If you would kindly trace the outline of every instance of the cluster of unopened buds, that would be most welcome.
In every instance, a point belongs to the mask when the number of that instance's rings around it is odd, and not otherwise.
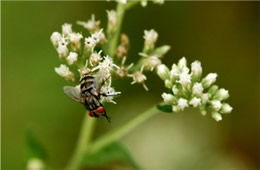
[[[206,115],[207,113],[211,113],[212,117],[217,121],[222,120],[222,114],[230,113],[232,111],[232,107],[227,103],[223,102],[229,97],[229,92],[223,88],[219,88],[218,86],[213,84],[216,82],[217,74],[215,73],[209,73],[206,77],[202,78],[202,69],[200,61],[194,61],[191,65],[191,69],[188,68],[186,59],[184,57],[179,60],[178,64],[173,64],[171,70],[167,69],[169,68],[163,64],[162,64],[157,67],[157,73],[164,82],[166,87],[170,91],[167,93],[163,93],[162,96],[165,105],[171,106],[171,111],[176,112],[182,111],[186,108],[190,106],[200,109],[202,115]]]

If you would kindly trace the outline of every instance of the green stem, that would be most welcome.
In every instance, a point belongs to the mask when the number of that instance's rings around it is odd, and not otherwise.
[[[137,0],[133,0],[128,2],[127,3],[125,9],[127,10],[135,6],[136,5],[141,3],[141,1]]]
[[[79,168],[82,158],[86,152],[89,148],[89,145],[92,137],[95,124],[96,123],[96,119],[89,117],[87,113],[85,113],[85,115],[82,126],[78,141],[77,142],[76,148],[71,159],[71,160],[66,168],[66,170],[75,170]]]
[[[109,43],[108,54],[112,57],[114,57],[118,43],[120,33],[121,29],[122,22],[124,17],[125,11],[125,5],[121,3],[118,3],[117,6],[116,10],[117,16],[116,30],[113,34],[113,35],[110,40]]]
[[[125,135],[139,125],[157,113],[159,113],[158,109],[154,106],[152,107],[131,120],[125,124],[120,128],[118,128],[115,130],[101,137],[95,142],[91,145],[91,147],[89,151],[93,153],[97,152],[102,149],[102,148],[119,139]]]

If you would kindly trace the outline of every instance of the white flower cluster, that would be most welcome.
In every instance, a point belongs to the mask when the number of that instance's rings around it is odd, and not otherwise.
[[[55,72],[66,80],[71,82],[78,83],[81,75],[86,72],[91,72],[97,81],[97,85],[102,84],[101,93],[107,94],[107,96],[102,96],[102,101],[115,103],[112,97],[121,92],[115,92],[114,87],[111,87],[112,78],[111,74],[116,72],[120,69],[113,61],[111,57],[102,55],[102,50],[97,51],[95,46],[99,45],[102,46],[105,41],[105,35],[100,27],[100,21],[96,21],[94,15],[92,15],[91,19],[86,22],[78,21],[77,23],[85,28],[89,31],[90,35],[84,38],[82,34],[81,33],[73,32],[71,24],[65,23],[62,27],[62,33],[56,32],[52,33],[50,38],[52,43],[56,49],[58,53],[59,57],[63,63],[58,67],[55,68]],[[84,39],[84,42],[80,41]]]
[[[173,64],[170,71],[164,64],[157,66],[157,73],[160,78],[164,81],[166,87],[171,90],[171,93],[163,93],[162,96],[165,104],[172,106],[172,111],[175,112],[181,111],[190,106],[195,107],[200,109],[202,115],[206,115],[207,113],[211,113],[212,117],[217,121],[222,120],[222,114],[229,113],[232,111],[232,107],[228,104],[224,102],[229,96],[228,91],[222,88],[219,89],[217,85],[212,85],[216,82],[217,74],[215,73],[210,73],[205,77],[201,79],[202,73],[202,69],[200,61],[194,61],[191,65],[191,69],[188,68],[186,60],[184,56],[183,58],[179,60],[178,64]]]

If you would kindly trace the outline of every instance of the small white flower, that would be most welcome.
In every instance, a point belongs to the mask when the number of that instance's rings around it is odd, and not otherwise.
[[[121,94],[121,92],[116,92],[113,87],[112,88],[109,84],[109,86],[103,86],[101,89],[101,94],[105,94],[107,96],[101,96],[101,102],[109,102],[115,104],[117,103],[113,100],[114,96]]]
[[[143,73],[144,66],[142,66],[141,70],[136,72],[131,75],[128,76],[133,77],[133,82],[132,80],[131,84],[139,83],[142,84],[146,91],[148,91],[148,87],[146,86],[144,82],[146,82],[144,81],[148,79],[146,77]]]
[[[72,33],[72,24],[71,24],[66,23],[62,25],[62,33],[67,36],[71,33]]]
[[[68,54],[68,50],[67,46],[68,42],[67,41],[64,37],[62,37],[58,44],[57,52],[58,52],[60,58],[65,58]]]
[[[74,64],[77,60],[78,56],[78,54],[74,52],[70,52],[67,58],[68,64],[70,65]]]
[[[163,93],[161,96],[166,104],[167,102],[168,104],[173,102],[174,100],[174,96],[171,94],[167,93]]]
[[[194,95],[201,96],[203,91],[203,88],[201,83],[195,83],[192,88],[192,92]]]
[[[191,82],[191,75],[186,72],[183,72],[179,74],[179,80],[176,82],[179,82],[182,86],[187,87],[187,84],[188,86]]]
[[[93,50],[93,49],[100,41],[102,37],[103,39],[102,34],[102,29],[98,32],[93,33],[90,37],[85,38],[85,44],[87,48]]]
[[[72,81],[74,81],[74,75],[69,69],[66,65],[62,64],[61,63],[60,67],[56,67],[55,70],[56,73],[62,77],[63,77],[67,80]]]
[[[115,31],[116,27],[117,19],[117,14],[115,10],[109,10],[111,11],[107,10],[108,24],[108,30],[109,32],[114,31]]]
[[[90,65],[93,66],[94,64],[94,66],[98,65],[101,60],[102,60],[101,55],[102,50],[101,50],[97,53],[98,52],[93,52],[90,56],[89,62],[90,60]]]
[[[102,31],[104,30],[102,28],[101,30],[92,34],[91,37],[92,37],[96,44],[100,42],[100,41],[103,37]]]
[[[99,70],[97,74],[97,77],[102,80],[105,79],[106,79],[111,76],[111,72],[115,66],[116,69],[120,69],[119,68],[116,64],[114,64],[112,59],[108,56],[105,56],[103,61],[99,63],[100,64],[91,70],[94,71],[98,69]]]
[[[163,80],[165,80],[169,78],[169,70],[166,65],[162,64],[161,64],[157,66],[157,73],[159,77]]]
[[[211,103],[212,107],[217,111],[220,110],[220,109],[222,106],[221,102],[218,100],[212,100]]]
[[[38,158],[33,158],[29,159],[29,160],[27,164],[27,170],[44,170],[45,168],[44,162],[40,159]]]
[[[226,90],[222,88],[220,89],[219,89],[214,97],[215,99],[220,100],[224,100],[228,98],[229,97],[229,93],[228,90]]]
[[[58,45],[59,41],[61,41],[62,35],[58,32],[53,32],[50,38],[53,45],[56,46]]]
[[[96,45],[96,41],[90,36],[90,37],[85,38],[85,46],[89,49],[93,49]]]
[[[201,99],[196,97],[194,97],[190,100],[189,104],[193,106],[194,107],[196,107],[200,105],[201,103]]]
[[[127,66],[125,66],[126,58],[127,57],[124,57],[121,62],[120,68],[116,70],[116,75],[122,78],[123,77],[129,76],[128,75],[128,70],[134,66],[134,63],[132,63]]]
[[[149,30],[145,30],[144,33],[144,37],[143,37],[145,40],[145,49],[153,49],[156,41],[157,41],[158,35],[158,33],[153,29]]]
[[[146,68],[150,69],[150,71],[153,71],[154,69],[155,68],[162,63],[161,62],[161,61],[158,56],[147,56],[149,55],[142,53],[140,53],[138,54],[142,56],[147,58],[145,59],[144,63]]]
[[[198,61],[194,61],[191,65],[191,70],[193,75],[198,76],[200,76],[202,72],[202,70],[201,63]]]
[[[202,81],[202,83],[204,88],[208,88],[210,86],[216,81],[217,75],[216,73],[209,73]]]
[[[114,65],[113,61],[109,56],[105,56],[103,61],[98,65],[100,66],[98,66],[101,71],[103,69],[108,70],[112,70],[113,68],[114,67],[118,69],[120,68],[115,64]]]
[[[233,109],[229,104],[225,103],[223,103],[220,111],[222,113],[230,113]]]
[[[184,108],[188,107],[188,101],[186,99],[182,98],[181,97],[178,101],[178,107],[182,110],[184,110]]]
[[[74,49],[79,49],[80,47],[80,41],[83,37],[82,34],[78,33],[73,33],[75,32],[69,34],[69,39],[71,43],[72,47],[76,48]]]
[[[86,22],[81,21],[77,21],[77,24],[82,26],[86,29],[90,31],[91,33],[95,32],[99,30],[100,21],[96,21],[95,19],[95,15],[93,13],[91,16],[91,19]]]
[[[222,120],[222,118],[221,114],[220,114],[216,112],[214,112],[213,114],[212,112],[212,116],[217,122]]]

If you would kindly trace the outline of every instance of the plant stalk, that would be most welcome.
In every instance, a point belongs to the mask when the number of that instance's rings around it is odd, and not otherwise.
[[[71,160],[66,168],[66,170],[77,170],[79,167],[83,157],[86,152],[89,148],[91,139],[92,139],[93,134],[96,121],[97,120],[88,116],[87,112],[86,111],[85,115],[81,129],[78,141],[77,140],[76,148],[71,159]]]
[[[117,6],[116,11],[117,15],[116,30],[113,34],[113,35],[110,40],[109,43],[107,51],[108,49],[108,55],[111,55],[109,56],[114,57],[118,43],[119,37],[121,30],[122,22],[124,17],[125,11],[125,5],[121,3],[118,3]]]
[[[157,113],[159,113],[158,108],[157,110],[156,106],[154,106],[150,108],[137,116],[125,124],[121,127],[103,136],[98,139],[92,144],[90,149],[89,151],[93,153],[97,152],[102,149],[102,148],[119,139],[135,128],[142,123],[153,116]]]

